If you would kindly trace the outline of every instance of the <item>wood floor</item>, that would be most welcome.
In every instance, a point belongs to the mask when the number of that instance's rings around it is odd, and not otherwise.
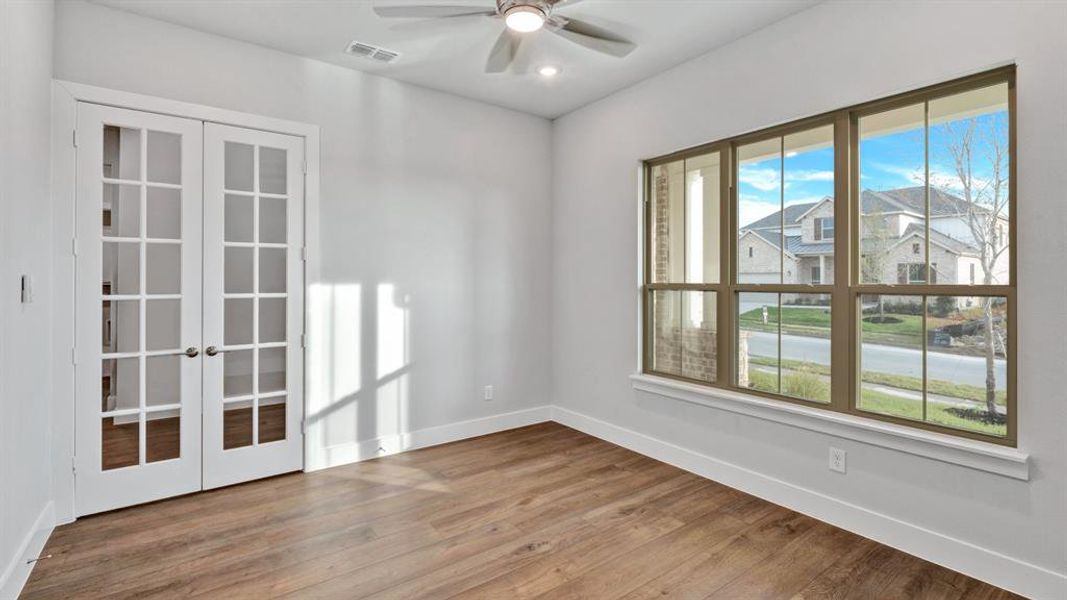
[[[54,532],[25,589],[24,598],[167,597],[245,598],[569,598],[901,598],[976,599],[1013,598],[1011,594],[850,533],[564,427],[549,423],[309,474],[293,474],[81,519]]]

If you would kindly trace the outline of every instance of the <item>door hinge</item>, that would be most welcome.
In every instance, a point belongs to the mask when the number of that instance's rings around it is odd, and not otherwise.
[[[306,349],[307,345],[307,334],[302,334],[301,337],[301,347]]]
[[[71,245],[71,250],[72,256],[77,256],[78,254],[78,240],[75,236],[75,238],[72,238]]]
[[[76,475],[76,465],[77,465],[76,461],[76,457],[72,457],[71,466],[72,474]]]
[[[77,131],[76,129],[72,131],[72,143],[73,147],[77,148],[78,146],[78,140]]]
[[[308,248],[305,246],[301,248],[301,257],[303,262],[307,262],[308,260],[309,253],[308,252]]]
[[[301,432],[306,435],[307,431],[307,423],[306,419],[302,419],[301,422]]]
[[[77,365],[77,348],[73,347],[71,351],[71,359],[72,365]]]
[[[306,175],[308,171],[307,165],[307,161],[305,159],[302,163],[302,173]]]

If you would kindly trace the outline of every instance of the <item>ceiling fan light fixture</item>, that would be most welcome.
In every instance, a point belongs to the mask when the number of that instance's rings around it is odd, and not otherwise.
[[[538,73],[543,77],[550,78],[558,75],[560,71],[559,67],[552,65],[545,65],[538,68]]]
[[[516,32],[525,33],[533,32],[542,28],[547,18],[545,12],[534,6],[523,5],[510,8],[504,13],[506,26]]]

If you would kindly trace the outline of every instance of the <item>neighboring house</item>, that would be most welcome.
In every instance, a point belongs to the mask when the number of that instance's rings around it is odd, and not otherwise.
[[[778,283],[780,272],[784,283],[833,284],[835,230],[832,199],[828,197],[816,202],[793,205],[740,228],[738,244],[738,281],[742,283]],[[861,195],[862,255],[868,258],[864,277],[872,281],[903,284],[925,282],[925,189],[920,186],[882,191],[864,190]],[[984,278],[979,247],[968,223],[969,215],[981,215],[984,208],[968,206],[965,200],[939,190],[930,189],[930,241],[931,283],[982,284]],[[994,268],[994,282],[1007,282],[1008,256],[1004,251]],[[1007,245],[1008,220],[1000,217],[997,226],[998,235],[992,244]],[[882,274],[870,273],[871,269],[881,270]]]

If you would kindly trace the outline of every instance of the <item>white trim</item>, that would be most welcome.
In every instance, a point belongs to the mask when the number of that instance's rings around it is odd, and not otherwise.
[[[280,119],[214,107],[172,100],[168,99],[61,80],[54,80],[54,84],[66,90],[75,100],[116,107],[192,119],[221,124],[310,138],[319,136],[320,128],[316,125]],[[309,160],[309,177],[314,168]]]
[[[306,471],[313,471],[442,444],[453,442],[544,422],[551,420],[551,406],[546,405],[538,407],[443,425],[405,433],[388,435],[373,439],[312,449],[306,455]]]
[[[912,238],[917,237],[923,240],[923,236],[917,232],[913,232],[910,236],[902,237],[893,245],[886,250],[887,253],[892,251]],[[930,243],[939,247],[951,254],[958,256],[963,256],[974,257],[974,254],[965,254],[954,250],[941,243],[931,239]]]
[[[795,224],[799,225],[800,221],[823,204],[829,202],[833,202],[833,198],[826,196],[821,200],[815,203],[815,205],[810,208],[796,218],[794,221]],[[783,216],[783,222],[784,220],[784,214]]]
[[[839,527],[940,565],[1026,596],[1039,599],[1067,597],[1067,576],[931,530],[766,475],[555,405],[552,411],[552,419],[556,422],[647,456]]]
[[[28,561],[38,558],[55,526],[55,516],[54,505],[50,500],[42,509],[34,523],[18,547],[15,553],[0,575],[0,599],[13,599],[18,598],[36,563]]]
[[[1029,455],[1017,449],[860,417],[761,398],[753,395],[707,387],[644,374],[635,374],[630,376],[633,389],[717,409],[745,415],[825,434],[1026,481],[1029,477]]]

